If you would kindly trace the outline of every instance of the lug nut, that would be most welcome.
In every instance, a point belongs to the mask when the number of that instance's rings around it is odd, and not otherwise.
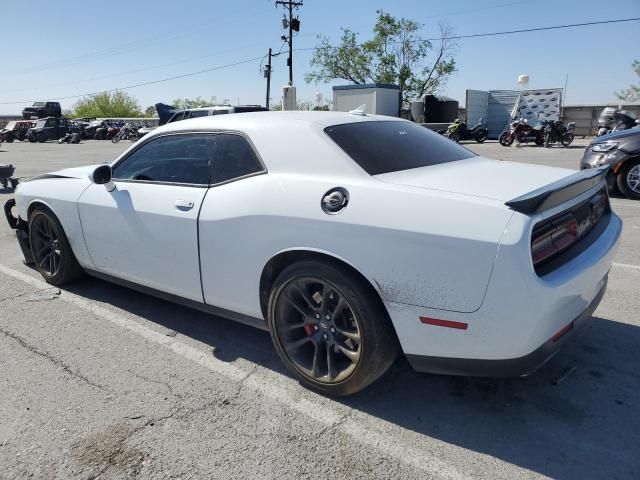
[[[326,314],[325,317],[326,320],[330,320],[331,318],[332,317],[328,314]]]
[[[320,319],[320,315],[319,313],[315,313],[315,317],[316,319]]]
[[[314,327],[314,330],[318,331],[317,330],[319,329],[318,325],[314,325],[313,329]]]
[[[331,327],[330,331],[332,332],[330,333],[335,333],[335,328]]]
[[[328,339],[328,335],[325,333],[324,335],[323,333],[323,337],[326,341]]]

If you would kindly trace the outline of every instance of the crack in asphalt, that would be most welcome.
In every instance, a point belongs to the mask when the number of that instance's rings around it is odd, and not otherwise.
[[[55,357],[50,353],[39,350],[34,346],[30,344],[22,338],[14,333],[0,326],[0,332],[6,336],[14,340],[24,348],[34,354],[48,361],[64,371],[71,376],[78,379],[91,386],[100,389],[104,389],[105,387],[92,381],[88,378],[80,373],[71,369],[71,367],[59,359]]]

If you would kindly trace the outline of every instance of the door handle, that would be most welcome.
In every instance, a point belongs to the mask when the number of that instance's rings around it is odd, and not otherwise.
[[[184,199],[179,199],[174,203],[175,207],[179,210],[188,210],[192,209],[194,205],[194,201],[182,200]]]

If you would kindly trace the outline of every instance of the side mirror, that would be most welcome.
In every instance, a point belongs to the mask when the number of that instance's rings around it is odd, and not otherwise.
[[[115,189],[115,184],[112,180],[112,171],[110,165],[101,165],[94,170],[91,177],[92,182],[99,185],[105,185],[105,188],[110,192]]]

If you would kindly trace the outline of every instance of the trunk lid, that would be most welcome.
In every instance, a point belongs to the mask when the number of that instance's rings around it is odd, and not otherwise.
[[[481,157],[474,157],[468,159],[437,165],[377,175],[373,177],[387,183],[448,192],[491,199],[505,202],[538,189],[575,173],[574,170],[536,165],[494,160]]]

